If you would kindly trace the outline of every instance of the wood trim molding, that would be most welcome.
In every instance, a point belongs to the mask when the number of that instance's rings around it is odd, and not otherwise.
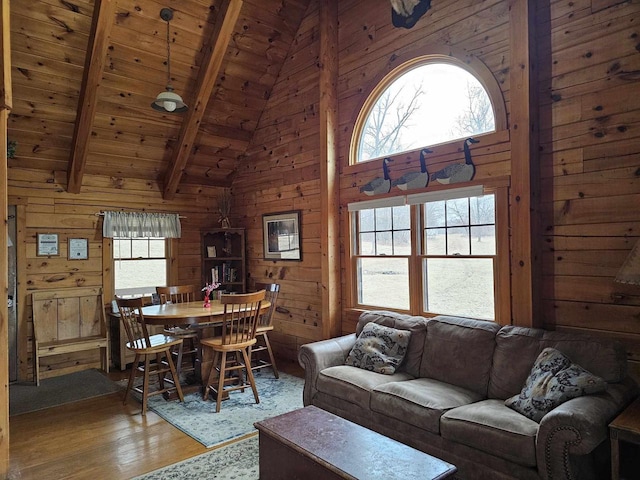
[[[91,29],[87,51],[79,100],[69,162],[67,170],[67,192],[76,194],[80,192],[88,153],[87,149],[95,114],[97,103],[97,93],[102,77],[107,58],[107,51],[109,44],[111,30],[114,22],[113,15],[115,8],[115,0],[96,0],[95,2]]]
[[[197,133],[219,74],[220,68],[243,4],[243,0],[223,0],[216,18],[210,43],[205,46],[205,52],[197,81],[196,91],[192,105],[189,110],[182,126],[170,166],[165,176],[163,196],[167,201],[175,198],[183,171],[192,153]]]

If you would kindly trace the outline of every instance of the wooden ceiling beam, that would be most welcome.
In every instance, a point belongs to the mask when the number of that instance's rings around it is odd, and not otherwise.
[[[87,148],[95,115],[97,103],[97,93],[107,59],[107,52],[110,34],[114,21],[115,0],[95,0],[92,23],[84,69],[72,144],[67,174],[67,191],[71,193],[79,193],[82,185],[82,180],[86,165],[88,152]]]
[[[215,22],[211,39],[206,48],[199,72],[194,100],[187,114],[179,135],[178,147],[175,151],[165,178],[163,194],[165,200],[169,200],[175,197],[183,171],[192,152],[197,134],[216,81],[236,23],[243,4],[243,0],[223,0]]]

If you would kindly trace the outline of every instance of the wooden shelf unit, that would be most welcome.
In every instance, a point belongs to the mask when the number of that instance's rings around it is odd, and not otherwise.
[[[229,293],[246,293],[246,264],[245,241],[245,231],[241,228],[211,229],[202,231],[202,285],[216,281],[222,285],[216,290]]]

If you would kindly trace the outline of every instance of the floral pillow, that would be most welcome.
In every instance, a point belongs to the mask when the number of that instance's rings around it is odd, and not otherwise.
[[[406,330],[400,330],[370,322],[362,329],[344,364],[383,374],[393,374],[401,363],[407,351],[411,332]]]
[[[568,400],[581,396],[595,393],[605,390],[607,384],[603,379],[592,374],[578,365],[572,363],[570,359],[558,350],[551,348],[545,348],[535,361],[530,374],[521,392],[505,401],[505,405],[539,423],[545,414]]]

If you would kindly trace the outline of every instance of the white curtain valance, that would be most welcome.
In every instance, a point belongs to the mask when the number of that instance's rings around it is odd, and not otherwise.
[[[104,211],[103,236],[109,238],[120,237],[129,238],[150,237],[181,238],[181,227],[178,214],[159,213]]]

